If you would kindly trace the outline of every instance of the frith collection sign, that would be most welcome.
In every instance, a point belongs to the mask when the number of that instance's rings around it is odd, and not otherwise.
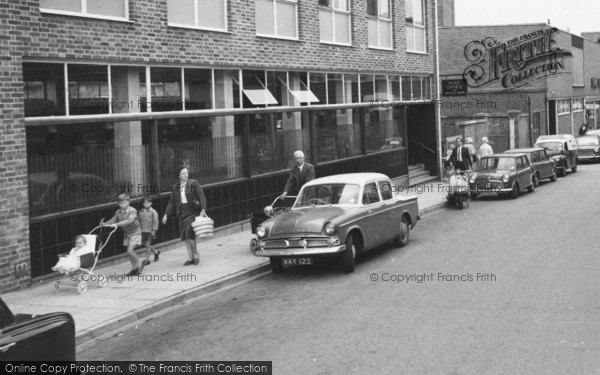
[[[463,79],[469,87],[479,87],[499,81],[503,88],[512,89],[526,85],[537,79],[554,74],[558,74],[565,69],[564,57],[572,54],[556,46],[556,42],[553,38],[553,34],[559,29],[553,28],[535,31],[512,39],[506,42],[501,43],[490,37],[480,41],[473,41],[466,45],[463,56],[471,63],[465,70],[463,74]]]

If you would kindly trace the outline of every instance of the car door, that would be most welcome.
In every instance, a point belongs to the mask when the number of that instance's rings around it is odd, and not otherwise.
[[[381,212],[380,214],[382,222],[381,233],[387,239],[393,238],[398,234],[398,230],[401,212],[399,211],[400,203],[398,200],[394,199],[394,195],[393,188],[390,182],[386,180],[380,180],[377,182],[381,198]]]
[[[359,224],[367,247],[373,247],[380,241],[381,233],[381,228],[384,223],[381,214],[382,207],[377,183],[374,181],[365,184],[363,189],[362,202],[363,208],[364,210],[363,217]]]
[[[540,167],[543,172],[541,172],[541,178],[545,178],[550,177],[552,176],[554,172],[554,168],[553,164],[549,159],[547,155],[545,150],[539,150],[538,152],[537,150]]]
[[[529,165],[525,156],[521,156],[516,158],[517,171],[517,175],[518,175],[517,179],[519,183],[519,187],[522,189],[530,185],[531,181],[531,171]]]

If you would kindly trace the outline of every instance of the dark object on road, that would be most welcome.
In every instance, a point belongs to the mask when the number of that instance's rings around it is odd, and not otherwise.
[[[533,192],[535,188],[534,179],[535,174],[527,156],[521,152],[517,154],[495,154],[483,157],[481,159],[476,172],[472,175],[470,180],[471,190],[471,196],[474,200],[480,195],[495,195],[510,194],[511,198],[516,199],[521,191],[526,188],[529,192]]]
[[[566,172],[569,168],[573,172],[577,172],[578,157],[577,142],[574,137],[564,137],[557,135],[552,138],[550,136],[540,137],[534,146],[535,147],[544,148],[549,158],[555,162],[557,175],[563,178],[566,174]]]
[[[394,239],[398,246],[405,246],[408,242],[410,229],[415,227],[418,217],[417,196],[404,198],[397,194],[389,178],[385,175],[377,173],[357,173],[330,176],[314,180],[304,185],[293,207],[277,216],[262,223],[256,230],[258,241],[254,255],[270,258],[271,266],[274,273],[283,272],[285,265],[312,265],[317,260],[324,258],[336,258],[345,272],[354,272],[356,254],[372,249]]]
[[[534,170],[534,183],[535,187],[538,187],[539,181],[548,178],[551,182],[555,182],[557,178],[556,167],[556,162],[552,161],[548,156],[545,149],[537,147],[535,148],[522,148],[505,151],[505,153],[512,154],[517,154],[521,153],[526,154]]]
[[[0,297],[0,361],[75,361],[75,324],[71,314],[61,312],[39,315],[20,314],[14,315]]]

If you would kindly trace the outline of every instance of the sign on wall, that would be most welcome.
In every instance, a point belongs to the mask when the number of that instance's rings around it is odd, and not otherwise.
[[[500,42],[491,37],[486,38],[480,41],[473,41],[466,45],[464,51],[464,56],[471,64],[464,70],[463,77],[469,87],[481,87],[499,81],[503,88],[510,89],[520,87],[528,84],[539,78],[560,73],[565,69],[564,56],[571,56],[571,53],[557,46],[553,34],[559,30],[555,28],[548,28],[522,35],[505,42]]]
[[[468,87],[464,79],[447,79],[442,81],[442,96],[466,96],[468,93]]]

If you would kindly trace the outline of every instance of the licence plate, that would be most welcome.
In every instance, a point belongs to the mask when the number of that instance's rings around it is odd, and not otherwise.
[[[308,257],[303,257],[299,258],[283,258],[282,261],[283,265],[313,265],[314,263],[312,258]]]

